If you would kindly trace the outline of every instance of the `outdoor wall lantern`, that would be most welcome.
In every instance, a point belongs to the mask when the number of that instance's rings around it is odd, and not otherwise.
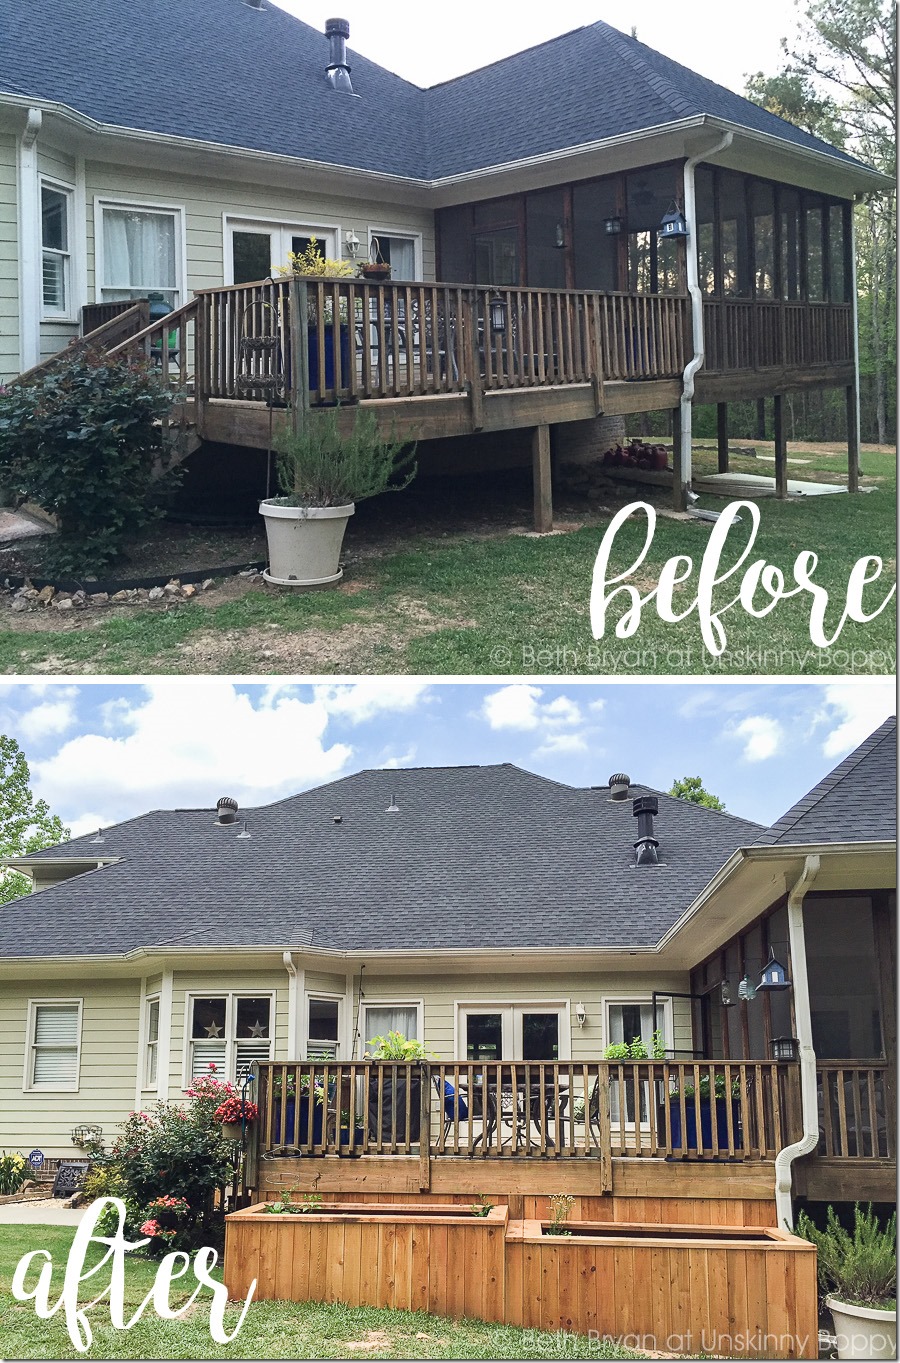
[[[577,1025],[580,1027],[584,1027],[587,1015],[585,1005],[581,1002],[577,1002],[575,1008],[575,1014]]]
[[[793,1062],[799,1059],[799,1043],[797,1038],[789,1037],[773,1038],[771,1042],[773,1060],[778,1061]]]
[[[774,951],[771,947],[769,959],[763,969],[758,987],[762,991],[782,991],[791,987],[791,982],[787,977],[786,968],[774,957]]]
[[[558,249],[564,249],[566,244],[565,237],[564,228],[562,223],[556,224],[555,244]]]
[[[507,327],[507,303],[495,289],[490,301],[489,307],[490,313],[490,329],[493,334],[501,334],[505,332]]]
[[[734,1006],[735,1002],[729,982],[724,979],[721,984],[721,1005],[726,1008]]]
[[[345,242],[347,253],[351,258],[355,259],[358,255],[360,247],[360,240],[352,229],[345,234]]]
[[[605,231],[607,235],[616,235],[621,234],[623,226],[623,219],[619,216],[614,216],[604,219],[604,225]]]
[[[664,215],[657,230],[659,236],[663,238],[687,238],[688,232],[685,216],[678,207],[677,203],[673,201],[669,209]]]
[[[738,998],[748,1002],[754,1000],[757,992],[756,988],[749,979],[749,977],[745,975],[738,985]]]

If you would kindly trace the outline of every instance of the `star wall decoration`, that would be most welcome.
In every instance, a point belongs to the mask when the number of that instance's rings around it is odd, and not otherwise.
[[[265,1034],[265,1029],[261,1022],[257,1020],[253,1025],[249,1027],[249,1035],[261,1039]]]
[[[212,1022],[206,1027],[206,1037],[213,1039],[219,1039],[222,1035],[222,1029],[218,1023]]]

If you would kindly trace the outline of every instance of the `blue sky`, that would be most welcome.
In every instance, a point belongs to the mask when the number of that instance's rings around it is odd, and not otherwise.
[[[895,709],[893,685],[879,680],[838,683],[561,683],[447,683],[385,678],[326,684],[254,683],[207,678],[136,683],[7,683],[0,686],[0,730],[17,738],[29,761],[33,787],[77,834],[160,807],[211,807],[227,793],[246,809],[367,767],[509,762],[572,785],[604,784],[612,772],[625,771],[633,780],[665,791],[676,777],[696,775],[736,813],[768,824],[788,808]]]

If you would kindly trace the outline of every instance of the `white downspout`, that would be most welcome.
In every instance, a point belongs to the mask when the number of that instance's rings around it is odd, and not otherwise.
[[[850,248],[852,277],[851,282],[854,381],[854,413],[857,460],[860,446],[861,432],[860,393],[859,325],[858,310],[857,255],[856,230],[856,199],[853,200],[850,214],[851,236]]]
[[[693,355],[683,372],[683,386],[680,401],[680,418],[682,486],[685,490],[690,487],[692,476],[692,404],[695,375],[704,363],[705,349],[703,314],[703,297],[699,285],[698,244],[694,171],[697,164],[732,145],[733,132],[725,132],[711,147],[687,159],[684,166],[684,211],[688,232],[686,256],[688,290],[691,298]],[[676,488],[676,505],[680,505],[684,497]]]
[[[303,1034],[303,1006],[305,990],[305,970],[297,970],[291,951],[283,951],[283,962],[289,976],[288,987],[288,1019],[287,1036],[288,1060],[296,1061],[302,1058],[300,1052]]]
[[[37,143],[42,124],[42,114],[39,108],[30,108],[17,148],[17,223],[18,231],[20,364],[22,373],[39,363],[40,355],[41,278],[41,247],[40,184]]]
[[[809,990],[803,916],[803,902],[820,870],[820,856],[810,853],[805,859],[803,870],[788,897],[788,927],[799,1057],[801,1104],[803,1131],[801,1139],[781,1150],[775,1159],[775,1196],[778,1227],[793,1228],[792,1187],[792,1164],[795,1159],[814,1152],[819,1142],[816,1063],[812,1040]]]

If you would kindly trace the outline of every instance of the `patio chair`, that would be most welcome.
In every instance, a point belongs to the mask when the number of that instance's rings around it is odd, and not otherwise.
[[[443,1108],[443,1138],[445,1142],[456,1120],[467,1121],[469,1116],[469,1111],[467,1103],[461,1093],[457,1099],[455,1087],[449,1080],[445,1079],[442,1088],[438,1077],[434,1075],[433,1080],[435,1090],[442,1102]]]

